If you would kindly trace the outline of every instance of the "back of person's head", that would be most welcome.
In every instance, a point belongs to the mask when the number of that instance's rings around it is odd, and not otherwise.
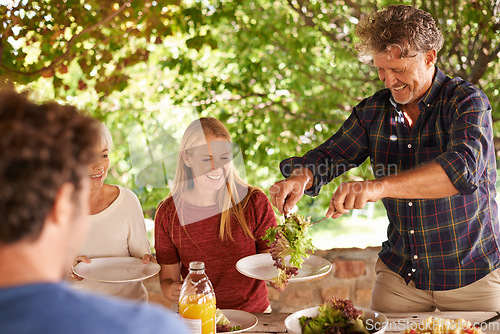
[[[406,5],[392,5],[381,11],[376,12],[361,19],[356,29],[356,33],[359,38],[356,48],[361,55],[368,56],[372,56],[379,53],[384,53],[389,51],[393,48],[399,48],[401,53],[400,58],[412,57],[419,53],[424,53],[431,50],[439,51],[443,44],[444,39],[431,14],[422,10]]]
[[[66,183],[72,184],[75,190],[73,201],[77,200],[82,181],[87,176],[87,166],[96,156],[96,148],[98,135],[97,122],[91,118],[78,113],[75,107],[60,105],[54,102],[39,104],[32,103],[23,95],[10,90],[0,90],[0,233],[0,244],[8,244],[23,240],[36,240],[43,228],[44,222],[52,207],[59,189]]]

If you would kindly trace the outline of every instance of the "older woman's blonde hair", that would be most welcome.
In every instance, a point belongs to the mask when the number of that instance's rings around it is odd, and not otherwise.
[[[222,122],[215,118],[211,117],[204,117],[192,122],[187,128],[182,138],[177,159],[177,165],[173,185],[170,193],[166,198],[182,199],[176,201],[176,212],[182,225],[182,215],[183,197],[188,189],[194,187],[192,171],[184,162],[184,154],[189,153],[191,149],[210,138],[224,139],[231,143],[232,141],[229,132]],[[222,187],[218,192],[216,198],[221,214],[219,236],[223,241],[228,237],[233,240],[230,223],[231,217],[235,217],[242,229],[245,235],[254,240],[253,232],[249,229],[244,213],[250,197],[253,192],[259,189],[251,186],[241,179],[236,171],[232,162],[227,164],[227,174],[225,187]],[[241,189],[245,190],[243,198],[240,199]]]

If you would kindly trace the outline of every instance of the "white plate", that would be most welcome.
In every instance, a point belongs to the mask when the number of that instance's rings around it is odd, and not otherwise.
[[[73,267],[73,272],[78,275],[86,279],[91,279],[96,281],[112,283],[119,283],[141,281],[153,276],[159,272],[161,266],[156,263],[152,262],[144,264],[141,259],[132,257],[104,257],[100,258],[95,258],[91,259],[91,263],[80,262]]]
[[[228,319],[230,322],[231,326],[241,326],[241,329],[236,331],[228,332],[226,333],[240,333],[248,330],[256,326],[258,322],[258,320],[256,316],[250,313],[243,311],[239,310],[227,309],[223,309],[222,312]]]
[[[241,259],[236,263],[236,267],[239,272],[244,275],[253,278],[270,281],[271,280],[278,276],[278,269],[274,266],[274,262],[270,253],[263,253],[261,254],[252,255]],[[332,264],[327,260],[321,257],[310,255],[304,262],[299,270],[297,275],[292,275],[288,282],[297,282],[310,280],[328,274],[332,268]]]
[[[358,307],[354,307],[357,309],[364,312],[363,316],[363,320],[367,328],[371,334],[384,334],[387,327],[388,321],[387,317],[381,313],[366,308]],[[289,334],[302,334],[302,329],[299,320],[302,316],[314,317],[318,316],[318,306],[297,311],[288,316],[285,320],[285,326]]]

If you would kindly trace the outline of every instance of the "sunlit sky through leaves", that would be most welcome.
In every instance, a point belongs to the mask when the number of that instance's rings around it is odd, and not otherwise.
[[[16,6],[22,1],[18,0],[0,0],[0,5],[5,6]],[[22,3],[25,5],[26,5],[28,0],[24,0]]]

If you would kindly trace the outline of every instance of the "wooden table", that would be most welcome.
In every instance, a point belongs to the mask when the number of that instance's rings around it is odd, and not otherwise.
[[[390,334],[401,333],[405,328],[409,328],[412,324],[416,324],[429,317],[456,319],[462,318],[467,320],[474,324],[490,318],[497,314],[494,312],[431,312],[427,313],[389,313],[385,314],[389,321],[388,328],[385,333]],[[270,334],[287,333],[284,322],[289,313],[272,313],[270,314],[255,314],[258,319],[258,324],[249,331],[244,333],[251,334]],[[498,320],[490,324],[488,328],[484,328],[483,332],[489,334],[500,333],[500,321]]]
[[[258,333],[263,334],[287,333],[286,328],[284,323],[285,319],[290,313],[273,313],[267,314],[259,313],[255,313],[258,319],[258,324],[253,328],[249,331],[243,333],[254,334]]]

